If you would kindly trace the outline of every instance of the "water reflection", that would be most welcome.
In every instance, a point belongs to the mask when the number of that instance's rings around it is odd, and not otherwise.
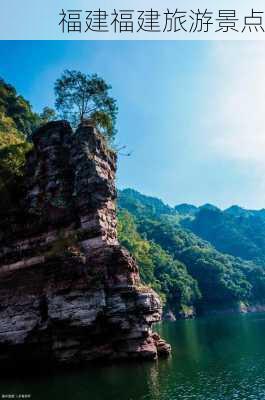
[[[85,370],[38,377],[25,378],[15,377],[0,380],[0,393],[32,393],[32,399],[84,400],[191,400],[224,400],[265,399],[265,348],[264,344],[265,316],[261,314],[215,317],[194,320],[180,321],[164,323],[157,328],[162,335],[172,344],[173,354],[169,359],[153,363],[129,363],[117,366],[99,367],[90,367]]]

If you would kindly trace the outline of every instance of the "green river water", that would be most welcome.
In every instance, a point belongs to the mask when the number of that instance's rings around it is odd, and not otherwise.
[[[5,394],[31,394],[31,399],[50,400],[153,400],[184,400],[188,399],[205,400],[237,399],[242,400],[265,399],[265,314],[248,314],[211,317],[173,322],[165,322],[157,327],[158,332],[172,345],[172,355],[169,359],[156,362],[140,363],[129,363],[104,367],[92,366],[82,370],[55,374],[49,374],[39,377],[23,377],[1,378],[0,393]]]

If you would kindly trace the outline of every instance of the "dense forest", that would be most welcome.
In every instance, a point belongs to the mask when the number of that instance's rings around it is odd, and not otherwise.
[[[29,139],[35,128],[41,124],[41,117],[37,114],[33,112],[30,105],[22,96],[18,95],[14,87],[6,83],[0,78],[0,195],[0,213],[3,219],[7,211],[11,211],[17,197],[17,193],[20,189],[26,153],[30,150],[31,146]]]
[[[222,212],[212,205],[206,205],[198,209],[193,206],[183,205],[172,208],[157,199],[143,195],[131,189],[126,189],[119,192],[119,233],[122,242],[134,255],[140,265],[142,277],[145,282],[161,292],[165,300],[165,307],[172,309],[177,315],[179,310],[184,310],[192,306],[199,312],[212,309],[221,309],[265,302],[265,273],[261,257],[236,257],[237,253],[229,252],[225,244],[230,243],[230,249],[240,248],[241,237],[235,235],[234,247],[225,234],[217,233],[219,227],[213,223],[211,215],[224,215],[221,227],[233,232],[246,230],[251,237],[251,230],[255,231],[256,215],[245,217],[234,215],[233,209]],[[159,245],[159,252],[155,253],[150,249]],[[241,225],[237,223],[237,218],[244,221]],[[226,217],[229,223],[226,229],[225,225]],[[260,254],[262,251],[262,242],[260,242]],[[143,248],[148,250],[144,252],[138,250]],[[249,237],[245,234],[245,243]],[[205,228],[207,224],[212,230]],[[163,263],[159,258],[163,255]],[[202,214],[205,219],[202,223]],[[252,225],[247,229],[247,224]],[[219,251],[225,248],[224,252]]]
[[[120,241],[133,255],[139,263],[141,276],[144,283],[154,288],[160,295],[164,303],[165,311],[171,311],[177,316],[186,316],[212,309],[245,306],[265,303],[265,251],[265,210],[255,211],[247,210],[235,206],[223,211],[210,204],[198,207],[184,203],[173,208],[165,204],[161,200],[143,195],[131,189],[119,191],[118,200],[118,232]],[[31,148],[31,136],[34,130],[53,116],[52,110],[47,108],[40,114],[35,113],[28,102],[16,92],[14,87],[0,80],[0,215],[2,227],[8,216],[15,212],[17,198],[19,191],[23,190],[23,171],[26,154]]]
[[[237,206],[233,206],[223,211],[213,206],[209,206],[198,207],[195,212],[182,214],[182,226],[189,228],[193,232],[208,241],[220,251],[248,260],[252,260],[258,263],[265,264],[265,210],[246,210]]]

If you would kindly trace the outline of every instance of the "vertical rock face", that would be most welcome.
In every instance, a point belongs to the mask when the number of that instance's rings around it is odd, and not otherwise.
[[[148,358],[155,359],[158,353],[167,355],[170,351],[170,346],[151,330],[152,323],[160,320],[161,306],[158,296],[150,289],[141,284],[137,265],[128,252],[119,245],[116,232],[115,187],[116,155],[108,149],[104,140],[89,122],[83,123],[74,135],[69,124],[63,121],[50,123],[38,130],[33,137],[34,147],[28,158],[26,167],[25,190],[17,216],[11,220],[8,231],[1,235],[0,254],[0,366],[12,368],[15,356],[16,366],[25,361],[72,364],[98,359]]]

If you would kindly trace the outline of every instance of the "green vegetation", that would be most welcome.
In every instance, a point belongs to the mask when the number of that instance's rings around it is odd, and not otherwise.
[[[31,149],[31,144],[27,141],[26,137],[30,136],[38,119],[37,115],[32,112],[29,104],[22,96],[18,96],[15,90],[12,86],[7,84],[2,80],[0,80],[0,204],[1,214],[5,214],[7,207],[11,209],[14,204],[21,186],[26,154]]]
[[[54,258],[63,257],[67,255],[80,255],[80,249],[78,245],[77,236],[75,233],[65,232],[64,230],[60,230],[58,233],[58,237],[57,238],[52,244],[50,248],[44,255],[48,258]]]
[[[265,302],[265,272],[261,265],[228,255],[220,253],[209,243],[197,236],[188,229],[183,228],[184,220],[180,214],[169,207],[164,205],[159,200],[150,198],[132,190],[128,189],[119,193],[119,206],[122,211],[126,210],[134,217],[136,234],[141,238],[156,245],[176,262],[180,262],[188,274],[197,284],[202,297],[193,296],[192,301],[199,312],[209,308],[227,308],[242,302],[246,303]],[[174,302],[174,289],[167,284],[170,293],[165,296],[171,309]],[[161,287],[160,292],[165,293],[163,272],[155,276]],[[134,255],[135,249],[128,246],[126,239],[130,242],[130,238],[124,229],[122,241]],[[161,262],[160,271],[165,270],[170,271],[171,265],[167,263],[167,268]],[[185,218],[185,222],[190,224],[190,216]],[[208,206],[203,208],[212,211],[213,207]],[[168,272],[169,282],[173,275]],[[141,267],[141,258],[136,257]],[[147,256],[145,263],[149,262]],[[175,307],[179,307],[179,301]],[[146,277],[142,277],[147,282]],[[185,288],[185,279],[184,284],[183,291]]]
[[[168,206],[164,204],[161,200],[153,197],[143,195],[136,191],[132,189],[128,188],[118,192],[119,199],[119,203],[122,208],[126,209],[133,214],[137,216],[142,216],[140,215],[149,216],[153,216],[158,217],[164,214],[170,215],[174,213],[172,209]]]
[[[120,241],[135,257],[140,267],[142,281],[156,290],[161,296],[166,308],[178,315],[183,315],[188,308],[195,307],[198,312],[211,308],[215,309],[219,307],[227,308],[243,302],[252,304],[265,302],[265,210],[253,211],[234,206],[223,212],[210,204],[200,207],[184,204],[172,208],[155,198],[143,195],[130,188],[119,192],[119,212],[118,232]],[[19,197],[23,189],[23,176],[26,157],[32,146],[30,139],[35,128],[57,117],[53,109],[46,107],[40,115],[33,112],[29,103],[21,96],[17,94],[15,89],[0,79],[0,192],[1,236],[7,231],[9,220],[16,211]],[[95,76],[88,77],[74,71],[67,71],[57,83],[57,106],[62,112],[68,106],[76,101],[75,106],[80,111],[79,118],[84,118],[88,115],[96,120],[97,112],[103,112],[108,121],[98,120],[98,125],[102,124],[108,138],[113,139],[115,132],[116,102],[108,96],[109,87],[102,79]],[[79,90],[76,84],[84,81],[85,85],[84,93],[78,92],[77,98],[72,96]],[[57,244],[62,250],[69,245],[68,240],[60,240]],[[83,104],[78,95],[87,96],[87,101]],[[60,252],[57,247],[54,252]]]
[[[134,256],[140,267],[140,274],[143,282],[149,285],[159,293],[166,306],[172,310],[177,314],[181,314],[182,310],[196,303],[200,298],[200,293],[196,282],[188,273],[184,264],[174,258],[158,244],[151,240],[144,239],[137,231],[133,216],[127,211],[121,210],[118,215],[118,232],[120,241]]]
[[[55,110],[49,107],[44,107],[42,113],[40,115],[41,120],[43,124],[44,124],[57,119],[57,116]]]
[[[258,263],[265,264],[265,210],[256,211],[246,210],[234,206],[223,212],[217,208],[213,209],[199,208],[192,218],[188,221],[188,216],[184,218],[182,224],[185,225],[196,234],[208,241],[220,251],[248,260],[252,260]]]
[[[0,79],[0,212],[3,217],[6,217],[7,211],[11,212],[17,205],[20,193],[23,188],[23,181],[24,167],[26,159],[26,155],[32,147],[31,138],[32,134],[38,127],[54,118],[55,114],[54,110],[46,106],[40,115],[32,111],[30,103],[17,93],[15,88],[11,85],[6,83],[3,79]]]
[[[109,96],[109,90],[112,88],[103,79],[94,74],[90,75],[86,75],[78,71],[74,71],[66,70],[59,79],[58,78],[55,84],[56,108],[63,118],[69,120],[75,127],[86,118],[90,118],[94,120],[96,124],[109,141],[113,141],[116,131],[115,127],[117,112],[116,100]]]
[[[41,119],[38,114],[33,112],[29,103],[22,96],[18,95],[15,89],[12,85],[7,84],[4,80],[0,78],[0,119],[4,122],[2,122],[6,128],[14,128],[26,137],[30,137],[32,133],[41,123]],[[8,118],[8,121],[5,119]]]

